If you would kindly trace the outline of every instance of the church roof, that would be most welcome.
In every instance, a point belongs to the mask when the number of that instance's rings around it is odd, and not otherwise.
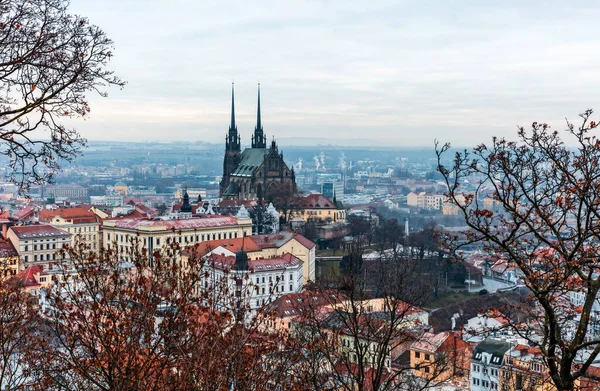
[[[232,174],[234,176],[251,177],[259,167],[263,164],[264,160],[264,156],[267,150],[263,148],[248,148],[243,151],[241,155],[241,159],[239,164]]]

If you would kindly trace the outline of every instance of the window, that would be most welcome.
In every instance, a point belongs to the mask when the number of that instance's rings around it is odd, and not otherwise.
[[[24,249],[26,251],[28,251],[28,246],[26,245]]]
[[[35,244],[34,247],[34,251],[37,250],[37,244]]]
[[[429,354],[425,354],[425,358],[424,356],[425,360],[430,360],[430,355]]]
[[[429,373],[430,371],[429,365],[428,367],[427,365],[424,369],[425,373]]]
[[[40,282],[46,282],[46,277],[40,277]]]
[[[415,352],[415,358],[420,358],[420,352]]]
[[[289,286],[289,290],[292,291],[293,291],[293,286],[291,283]]]
[[[26,256],[28,255],[24,256],[24,261],[27,262],[28,262],[28,256]]]

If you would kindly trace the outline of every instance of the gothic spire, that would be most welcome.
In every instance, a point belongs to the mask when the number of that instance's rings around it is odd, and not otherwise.
[[[231,121],[228,134],[226,138],[226,150],[229,151],[238,152],[241,150],[240,145],[240,140],[235,122],[234,94],[234,84],[232,81],[232,90],[231,113]]]
[[[266,148],[266,136],[264,136],[263,130],[261,122],[260,96],[260,82],[258,85],[258,94],[257,117],[257,124],[255,128],[254,134],[252,138],[252,148]]]
[[[234,84],[232,81],[232,91],[231,110],[231,118],[230,131],[231,133],[232,129],[236,129],[237,131],[235,124],[235,118],[234,99]]]

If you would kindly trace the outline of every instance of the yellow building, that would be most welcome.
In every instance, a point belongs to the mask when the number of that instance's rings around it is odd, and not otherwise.
[[[410,351],[410,367],[415,375],[426,380],[444,381],[452,377],[461,377],[469,372],[470,361],[472,352],[470,345],[453,332],[444,332],[439,334],[426,333],[411,344]]]
[[[338,203],[333,201],[321,194],[311,194],[302,198],[301,197],[297,210],[293,210],[290,215],[289,218],[299,217],[306,221],[310,219],[318,220],[324,223],[342,223],[346,221],[346,210]]]
[[[252,231],[252,219],[240,219],[229,216],[212,215],[205,217],[196,217],[184,219],[145,219],[122,217],[124,218],[106,219],[103,223],[103,243],[105,248],[112,248],[120,252],[123,260],[131,260],[131,254],[127,254],[133,247],[133,241],[137,239],[139,248],[146,248],[150,257],[155,249],[163,248],[169,242],[177,242],[181,248],[210,240],[220,240],[238,238],[251,235]]]
[[[84,242],[92,252],[98,252],[101,246],[100,239],[100,226],[99,219],[92,211],[78,207],[73,208],[53,209],[45,209],[39,212],[39,218],[40,222],[46,223],[58,228],[62,229],[72,234],[72,243]]]
[[[521,390],[542,391],[553,391],[557,389],[552,382],[548,373],[548,368],[544,361],[543,355],[539,348],[534,348],[520,344],[515,346],[505,353],[504,358],[504,364],[500,371],[500,390],[513,391]]]
[[[129,189],[127,185],[123,183],[118,183],[114,186],[114,190],[115,192],[124,196],[127,196],[128,194]]]
[[[5,279],[10,277],[16,275],[18,271],[18,263],[19,257],[17,252],[12,244],[9,240],[5,239],[0,239],[0,282]]]

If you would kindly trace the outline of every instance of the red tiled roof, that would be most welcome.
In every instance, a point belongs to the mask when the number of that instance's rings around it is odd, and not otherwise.
[[[248,265],[249,269],[255,272],[273,271],[280,270],[284,270],[287,268],[302,265],[303,261],[296,257],[288,253],[280,257],[268,258],[261,258],[252,260],[248,260]],[[236,264],[235,256],[226,256],[219,254],[211,254],[208,259],[207,263],[220,270],[231,269]]]
[[[313,310],[324,306],[328,306],[333,304],[337,304],[341,301],[342,297],[339,292],[326,290],[327,291],[308,291],[297,293],[291,293],[280,296],[269,305],[273,315],[281,318],[286,317],[300,315],[304,313],[308,310]]]
[[[26,218],[30,216],[34,213],[34,208],[29,205],[27,205],[27,206],[13,213],[13,219],[17,220],[21,220]]]
[[[97,217],[94,213],[89,210],[80,207],[76,207],[72,208],[46,209],[39,212],[39,221],[51,223],[53,218],[58,216],[62,218],[75,224],[84,223],[92,223],[97,222]]]
[[[142,214],[144,214],[148,217],[152,218],[158,216],[158,212],[156,209],[148,207],[142,204],[135,204],[135,210]]]
[[[277,248],[282,246],[294,237],[294,233],[287,231],[283,231],[276,234],[268,234],[256,235],[252,236],[254,241],[261,249],[268,248]]]
[[[316,246],[316,244],[300,234],[295,234],[294,237],[297,241],[305,247],[309,249],[311,249]]]
[[[35,276],[43,273],[43,268],[38,265],[33,265],[15,275],[13,278],[15,280],[22,283],[24,287],[31,287],[40,285]]]
[[[13,226],[8,229],[11,230],[15,233],[18,238],[23,239],[33,239],[42,237],[61,236],[70,236],[71,234],[61,229],[54,227],[50,225],[25,225],[23,226]]]
[[[334,203],[327,197],[321,194],[311,194],[304,197],[300,200],[300,204],[303,208],[308,209],[337,209]]]
[[[255,252],[261,250],[252,239],[252,237],[243,237],[245,238],[240,238],[216,240],[211,240],[198,243],[190,248],[185,250],[184,254],[200,256],[200,257],[207,254],[218,247],[224,248],[234,253],[242,250],[246,252]]]

